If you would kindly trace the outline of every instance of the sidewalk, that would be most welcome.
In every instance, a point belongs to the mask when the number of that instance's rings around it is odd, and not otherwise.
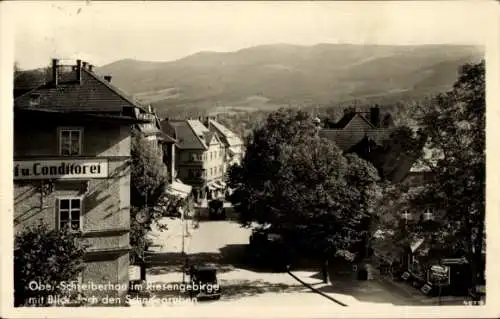
[[[455,305],[464,305],[465,297],[455,296],[441,296],[441,298],[432,296],[427,296],[423,294],[417,289],[413,287],[409,284],[405,282],[401,281],[396,281],[388,276],[384,276],[377,274],[374,278],[389,289],[397,289],[411,298],[419,301],[421,305],[425,306],[440,305],[444,305],[448,306]]]
[[[393,281],[392,279],[381,276],[375,271],[372,275],[373,279],[364,281],[357,280],[355,271],[330,271],[329,280],[328,284],[324,284],[319,273],[311,275],[311,272],[291,271],[294,275],[317,290],[349,306],[367,306],[371,307],[404,306],[427,306],[438,305],[438,297],[429,297],[422,294],[419,290],[412,287],[406,283]],[[464,297],[445,296],[441,296],[441,305],[464,305]]]
[[[183,224],[181,218],[175,218],[165,217],[160,220],[161,225],[167,225],[167,230],[162,231],[157,228],[156,225],[152,225],[152,229],[148,235],[149,238],[153,241],[153,245],[151,246],[149,251],[155,253],[180,253],[182,250],[182,235],[184,232],[184,247],[186,252],[193,229],[191,220],[185,220]]]

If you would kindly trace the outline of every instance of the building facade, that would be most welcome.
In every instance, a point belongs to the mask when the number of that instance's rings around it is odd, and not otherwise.
[[[243,158],[244,152],[244,144],[242,139],[219,122],[214,118],[207,117],[204,122],[205,126],[211,131],[217,133],[224,146],[224,164],[223,173],[225,174],[230,166],[240,164]]]
[[[68,226],[73,230],[81,232],[83,239],[89,246],[85,259],[85,267],[79,279],[84,283],[109,284],[116,287],[105,291],[91,291],[90,295],[124,296],[128,290],[115,288],[128,286],[130,212],[130,157],[132,126],[145,122],[136,118],[136,109],[141,108],[110,84],[109,79],[101,78],[93,73],[92,66],[78,60],[76,66],[69,66],[68,71],[54,59],[51,81],[35,88],[14,99],[14,223],[16,233],[41,221],[56,230]]]
[[[187,184],[193,187],[193,195],[197,201],[208,199],[208,200],[218,198],[223,196],[225,187],[224,180],[224,146],[218,135],[210,130],[199,120],[170,120],[166,119],[161,122],[163,132],[177,141],[177,151],[175,155],[175,165],[178,178]]]

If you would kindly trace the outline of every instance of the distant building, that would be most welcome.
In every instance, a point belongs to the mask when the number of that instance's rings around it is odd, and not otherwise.
[[[393,182],[401,182],[406,176],[417,159],[406,154],[401,150],[394,154],[390,154],[391,158],[386,157],[384,146],[386,142],[390,142],[395,127],[391,117],[387,112],[382,118],[378,107],[372,107],[369,112],[361,112],[357,111],[353,108],[348,108],[344,111],[344,115],[339,121],[328,128],[320,128],[318,135],[331,140],[345,153],[355,153],[372,163],[379,171],[382,177]],[[425,137],[421,136],[422,148],[425,141]]]
[[[153,108],[149,105],[142,110],[137,110],[137,117],[149,121],[144,124],[139,124],[135,126],[150,144],[154,150],[156,150],[163,163],[167,166],[169,176],[168,180],[169,184],[165,193],[186,198],[192,195],[192,187],[182,182],[178,177],[176,165],[176,156],[177,140],[173,137],[163,132],[161,122]]]
[[[393,124],[392,120],[388,114],[385,115],[383,121],[380,117],[380,109],[377,107],[372,107],[369,112],[360,112],[353,108],[345,108],[343,117],[336,123],[332,127],[324,128],[319,131],[319,136],[333,140],[342,151],[346,152],[364,139],[367,138],[380,145],[389,135]]]
[[[196,200],[211,199],[223,197],[226,187],[224,180],[225,168],[225,147],[218,134],[210,130],[199,120],[172,120],[166,119],[161,122],[161,126],[164,133],[172,137],[176,140],[177,150],[175,157],[175,164],[178,177],[187,184],[193,186],[193,194]]]
[[[210,130],[217,133],[223,143],[225,148],[224,167],[224,174],[230,166],[236,164],[240,164],[243,158],[244,150],[244,143],[242,139],[233,132],[217,121],[216,118],[211,118],[207,117],[204,122],[205,126]]]
[[[16,233],[42,220],[53,228],[69,227],[75,231],[81,231],[84,239],[90,246],[85,257],[85,268],[80,277],[81,282],[128,285],[130,213],[130,168],[131,126],[147,124],[147,120],[138,119],[137,113],[144,111],[133,100],[110,83],[110,77],[102,78],[94,73],[90,64],[78,60],[76,65],[62,66],[58,60],[53,60],[51,79],[17,95],[14,102],[14,224]],[[112,289],[108,291],[92,291],[92,294],[117,295],[123,297],[127,290]]]

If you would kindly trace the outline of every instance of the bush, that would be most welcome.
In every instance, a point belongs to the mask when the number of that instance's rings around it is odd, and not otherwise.
[[[25,305],[29,306],[28,302],[30,297],[38,298],[45,297],[41,305],[46,305],[47,300],[46,295],[56,295],[70,297],[69,295],[64,295],[69,291],[63,291],[58,287],[60,283],[75,280],[84,268],[83,257],[86,251],[86,246],[81,242],[79,233],[70,232],[69,229],[55,230],[51,229],[45,224],[41,223],[37,225],[26,229],[15,236],[14,263],[14,292],[15,306],[21,306]],[[41,285],[49,285],[55,289],[53,291],[29,289],[29,283],[35,282]]]

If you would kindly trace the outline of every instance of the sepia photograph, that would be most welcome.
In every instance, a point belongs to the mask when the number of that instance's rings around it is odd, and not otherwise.
[[[485,277],[496,270],[489,257],[499,253],[487,245],[487,216],[486,153],[487,73],[496,72],[487,61],[495,3],[472,1],[237,2],[153,1],[14,1],[2,4],[2,19],[9,14],[13,39],[11,69],[4,69],[11,86],[12,124],[12,149],[2,149],[9,164],[9,207],[1,221],[13,244],[9,249],[11,280],[2,281],[14,309],[46,317],[45,310],[62,309],[72,316],[88,309],[107,307],[105,312],[125,309],[178,317],[186,308],[228,316],[246,316],[276,308],[282,316],[298,314],[340,316],[353,310],[376,316],[384,312],[408,317],[409,308],[421,317],[452,307],[457,316],[496,306]]]

